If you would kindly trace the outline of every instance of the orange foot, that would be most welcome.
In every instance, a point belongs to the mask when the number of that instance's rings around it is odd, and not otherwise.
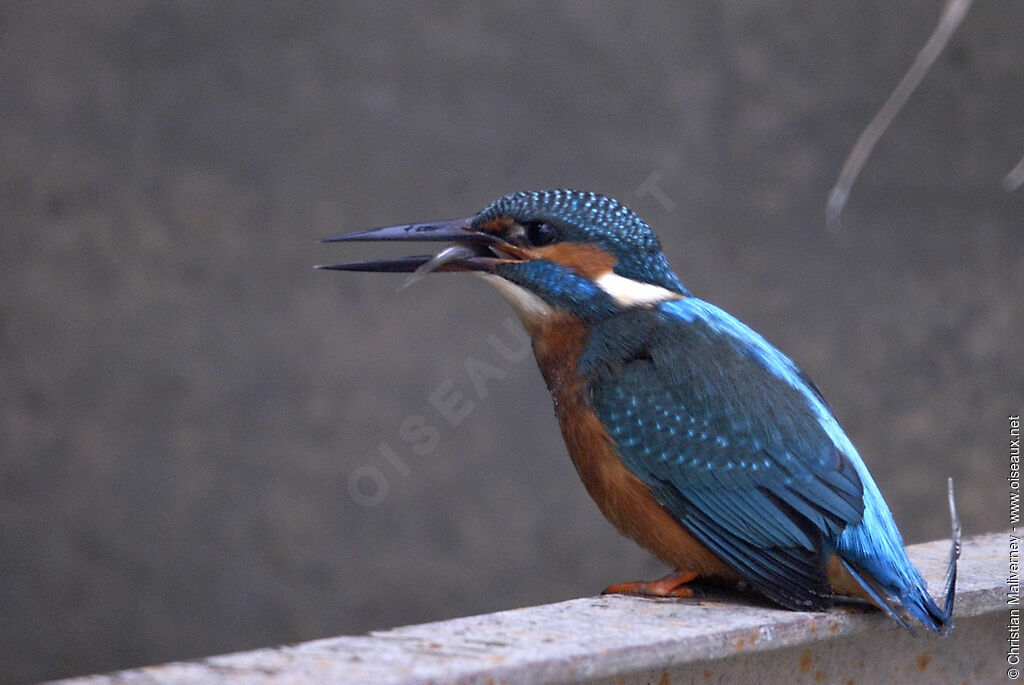
[[[601,594],[623,594],[659,597],[669,597],[690,598],[694,596],[693,590],[685,585],[698,577],[696,572],[679,568],[662,578],[654,581],[637,581],[620,583],[610,586],[604,590]]]

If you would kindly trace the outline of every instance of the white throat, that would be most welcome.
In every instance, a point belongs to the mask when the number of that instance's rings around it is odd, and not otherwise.
[[[528,329],[555,314],[555,310],[539,297],[526,289],[496,275],[482,272],[475,272],[475,274],[490,284],[510,303],[524,325]]]

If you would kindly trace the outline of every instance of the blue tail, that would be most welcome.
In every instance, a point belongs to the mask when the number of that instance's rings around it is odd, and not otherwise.
[[[902,539],[885,504],[874,483],[869,481],[864,484],[865,512],[862,521],[845,531],[839,540],[838,551],[847,569],[876,603],[902,626],[913,633],[912,629],[898,611],[897,601],[906,613],[934,632],[945,635],[951,630],[958,560],[960,552],[961,529],[955,506],[952,478],[948,480],[948,493],[952,532],[951,546],[941,608],[936,603],[928,591],[924,580],[908,558],[902,544]]]

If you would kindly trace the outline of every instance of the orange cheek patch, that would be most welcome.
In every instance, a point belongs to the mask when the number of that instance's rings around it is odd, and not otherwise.
[[[529,250],[535,257],[552,261],[573,269],[582,276],[590,280],[595,280],[602,275],[610,272],[617,262],[616,258],[608,252],[595,244],[587,243],[557,243],[553,245],[536,248]]]

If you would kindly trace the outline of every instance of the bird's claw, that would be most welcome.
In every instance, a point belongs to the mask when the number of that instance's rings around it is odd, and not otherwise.
[[[603,590],[602,594],[619,594],[660,597],[692,598],[695,592],[686,584],[698,578],[696,572],[678,569],[660,579],[652,581],[633,581],[620,583],[612,585]]]

